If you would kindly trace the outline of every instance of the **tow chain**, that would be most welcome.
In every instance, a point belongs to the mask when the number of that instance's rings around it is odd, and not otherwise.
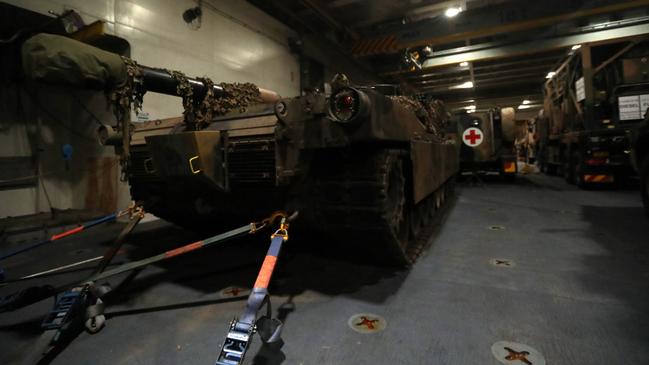
[[[282,345],[281,332],[283,325],[279,319],[272,317],[272,311],[268,287],[280,253],[283,243],[289,240],[288,234],[289,222],[294,220],[297,216],[297,211],[289,217],[283,212],[269,218],[271,223],[277,217],[281,217],[280,227],[271,236],[271,243],[252,290],[248,298],[246,308],[241,317],[232,319],[227,334],[215,365],[237,365],[242,363],[255,333],[259,333],[261,339],[264,343]],[[266,314],[258,318],[258,314],[266,305]]]

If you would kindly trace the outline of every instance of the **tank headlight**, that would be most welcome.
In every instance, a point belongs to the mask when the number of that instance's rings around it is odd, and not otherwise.
[[[339,90],[329,98],[329,113],[331,118],[337,122],[346,123],[353,121],[353,120],[367,115],[369,108],[369,98],[364,92],[351,88],[344,88]]]

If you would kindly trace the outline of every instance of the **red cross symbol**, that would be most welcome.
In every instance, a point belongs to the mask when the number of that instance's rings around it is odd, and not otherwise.
[[[354,324],[357,326],[363,326],[363,325],[367,327],[367,329],[375,329],[374,323],[378,322],[380,320],[376,319],[373,319],[371,320],[364,316],[361,316],[361,322]]]
[[[469,141],[470,146],[471,145],[475,145],[481,138],[482,140],[482,135],[478,133],[476,133],[476,129],[475,128],[471,128],[468,134],[465,134],[464,139]]]

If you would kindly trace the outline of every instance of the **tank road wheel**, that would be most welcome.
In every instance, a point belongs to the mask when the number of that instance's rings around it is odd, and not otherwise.
[[[311,207],[314,226],[324,228],[323,233],[336,232],[338,237],[346,237],[351,239],[351,244],[359,240],[365,243],[369,243],[377,262],[393,265],[404,266],[411,264],[421,251],[419,241],[428,222],[435,217],[436,196],[439,207],[443,202],[443,188],[438,190],[437,195],[431,195],[414,206],[409,197],[409,184],[405,159],[408,154],[401,150],[372,149],[365,147],[346,151],[327,151],[315,156],[311,164],[314,168],[310,172],[309,192],[307,206]]]
[[[573,163],[574,161],[574,180],[577,186],[582,189],[587,189],[588,185],[585,183],[583,171],[581,153],[577,151],[574,154]]]
[[[566,153],[565,159],[565,163],[563,171],[564,171],[564,177],[566,182],[570,184],[575,184],[575,171],[576,165],[575,160],[576,156],[575,153],[569,153],[571,154]]]

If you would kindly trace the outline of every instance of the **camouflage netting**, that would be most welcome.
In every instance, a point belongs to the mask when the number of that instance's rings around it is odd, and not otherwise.
[[[176,91],[177,95],[181,96],[182,100],[183,110],[183,114],[185,123],[190,126],[194,126],[196,121],[195,120],[193,94],[193,90],[186,75],[181,72],[173,70],[166,70],[178,84],[177,83]]]
[[[218,84],[223,90],[225,95],[217,97],[214,93],[214,82],[206,77],[196,78],[205,85],[206,89],[205,95],[200,103],[195,103],[193,99],[193,90],[190,85],[187,78],[183,73],[176,71],[167,71],[178,81],[177,94],[183,98],[184,116],[184,120],[190,130],[199,130],[207,127],[213,118],[217,116],[221,116],[233,111],[237,110],[242,113],[245,112],[247,107],[262,101],[259,89],[257,86],[251,83],[222,83]]]
[[[257,86],[251,83],[221,83],[217,85],[223,88],[225,96],[219,97],[215,97],[213,93],[213,82],[208,78],[197,78],[209,88],[196,113],[197,125],[200,129],[206,126],[214,117],[224,115],[235,110],[244,113],[247,107],[253,104],[259,103],[262,101],[259,89]]]
[[[222,87],[227,96],[216,100],[213,105],[213,109],[216,115],[222,115],[234,110],[239,110],[239,112],[243,113],[249,105],[259,103],[262,101],[259,89],[257,86],[251,83],[221,83],[217,85]]]
[[[126,57],[121,57],[122,61],[125,66],[126,72],[125,82],[119,87],[115,88],[111,94],[109,95],[113,106],[113,111],[116,118],[117,124],[115,128],[120,132],[123,138],[120,153],[120,163],[122,167],[121,181],[126,181],[126,174],[128,170],[128,164],[130,152],[130,147],[131,135],[134,128],[130,120],[131,106],[137,115],[142,108],[143,96],[144,92],[142,86],[143,82],[141,72],[136,62]]]
[[[405,96],[389,96],[390,99],[398,103],[405,108],[413,112],[417,116],[428,132],[443,140],[445,134],[445,130],[449,122],[450,117],[445,108],[444,103],[440,100],[433,100],[423,103],[411,97]]]

